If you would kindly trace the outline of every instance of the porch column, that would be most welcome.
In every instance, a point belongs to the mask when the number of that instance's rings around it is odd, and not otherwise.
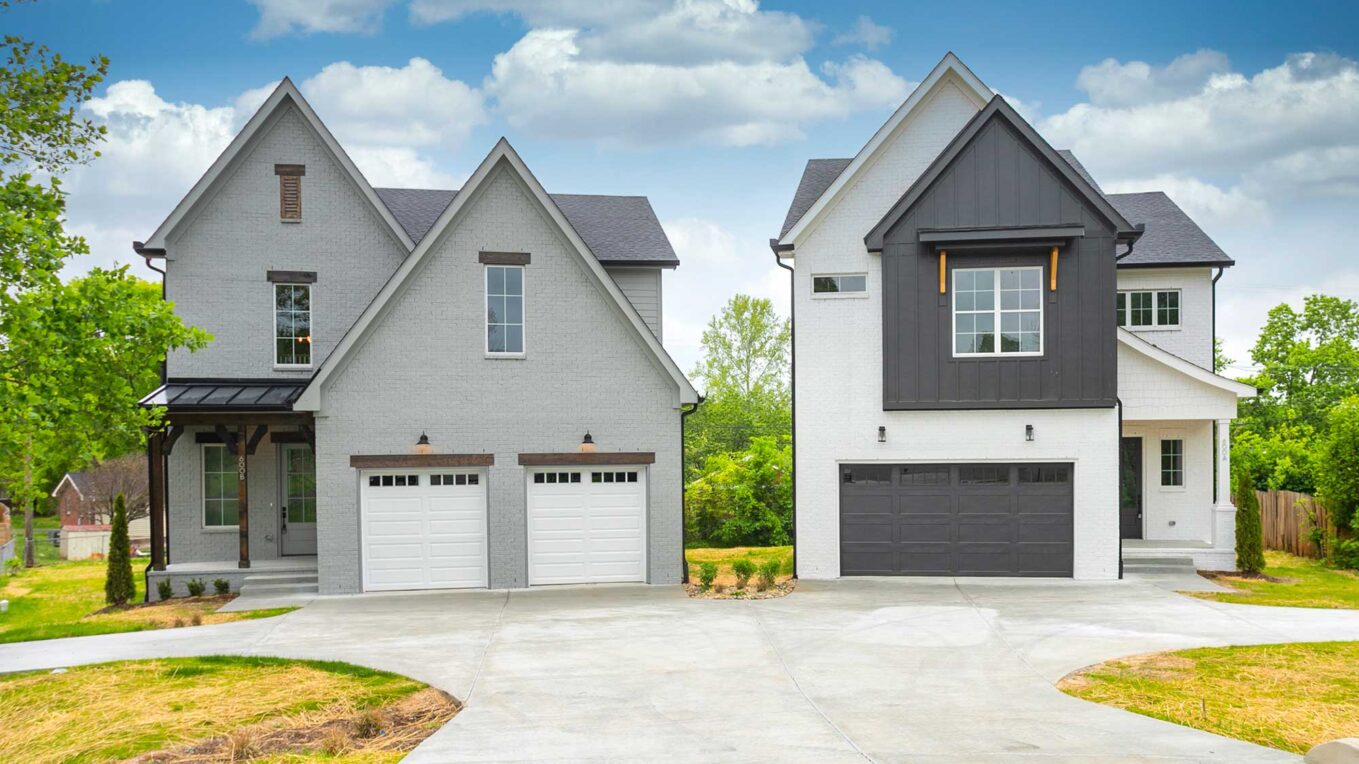
[[[148,464],[149,519],[151,542],[151,562],[153,570],[162,571],[166,569],[165,550],[165,461],[163,453],[164,431],[157,430],[149,434],[147,446]]]
[[[1235,540],[1236,508],[1233,503],[1231,491],[1230,440],[1230,419],[1220,419],[1216,421],[1217,449],[1217,463],[1215,489],[1215,502],[1213,508],[1214,531],[1213,544],[1216,549],[1235,549]]]
[[[250,568],[249,537],[247,453],[249,446],[247,431],[245,425],[240,425],[237,430],[236,439],[238,483],[239,568],[244,569]]]

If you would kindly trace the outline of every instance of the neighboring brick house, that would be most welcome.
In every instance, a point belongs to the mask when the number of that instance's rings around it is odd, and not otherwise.
[[[285,80],[138,253],[164,266],[165,295],[183,319],[215,336],[206,350],[170,354],[165,385],[144,400],[167,408],[168,429],[151,437],[153,537],[168,540],[168,561],[153,543],[153,579],[182,580],[209,572],[259,590],[317,587],[321,593],[621,581],[674,583],[682,576],[681,418],[699,396],[661,346],[661,277],[679,262],[645,197],[548,195],[507,142],[501,139],[460,190],[373,189],[289,80]]]
[[[111,529],[108,498],[98,496],[97,481],[89,470],[66,473],[52,492],[61,525],[59,541],[61,558],[66,559],[86,559],[93,555],[107,555],[108,541]],[[129,507],[130,513],[138,516],[128,522],[129,540],[135,550],[145,547],[149,539],[149,520],[143,507]],[[144,482],[140,490],[146,489]]]
[[[1163,193],[1105,194],[1070,152],[1055,151],[1023,118],[949,53],[854,158],[810,160],[773,248],[780,265],[790,270],[793,293],[797,571],[804,578],[832,578],[844,575],[1018,575],[1108,579],[1121,575],[1121,558],[1174,556],[1205,569],[1233,568],[1234,512],[1229,491],[1228,431],[1238,400],[1255,390],[1212,373],[1215,282],[1232,261]]]

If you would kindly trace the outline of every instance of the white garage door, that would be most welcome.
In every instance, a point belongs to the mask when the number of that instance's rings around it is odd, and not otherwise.
[[[528,475],[529,561],[529,585],[607,582],[645,582],[645,544],[646,470],[641,467],[615,467],[535,469]]]
[[[478,471],[381,470],[361,473],[361,506],[363,553],[363,582],[365,591],[482,587],[487,587],[486,488],[484,476]]]

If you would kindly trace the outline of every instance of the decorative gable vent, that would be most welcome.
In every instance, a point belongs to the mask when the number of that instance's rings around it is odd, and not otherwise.
[[[301,192],[301,177],[305,175],[305,166],[297,164],[275,164],[275,173],[279,178],[280,218],[284,221],[300,221],[302,217]]]

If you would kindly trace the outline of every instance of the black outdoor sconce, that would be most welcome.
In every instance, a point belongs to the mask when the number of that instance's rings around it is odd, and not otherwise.
[[[886,442],[886,426],[879,426],[878,428],[877,439],[880,444]]]
[[[1034,426],[1031,424],[1027,424],[1025,427],[1025,440],[1032,443],[1035,439]]]

